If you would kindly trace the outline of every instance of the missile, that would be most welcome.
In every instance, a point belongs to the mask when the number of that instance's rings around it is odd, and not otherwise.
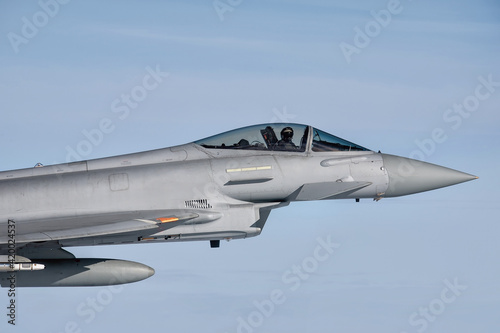
[[[140,263],[129,261],[113,259],[86,259],[37,259],[37,268],[43,266],[45,268],[30,271],[22,270],[15,271],[16,287],[50,287],[63,286],[72,287],[95,286],[103,286],[123,284],[135,282],[148,278],[154,274],[154,270],[150,267]],[[11,284],[10,277],[12,271],[2,271],[0,274],[0,286],[5,287]]]

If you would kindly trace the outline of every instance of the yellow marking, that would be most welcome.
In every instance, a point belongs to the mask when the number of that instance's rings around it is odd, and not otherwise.
[[[175,217],[171,217],[165,218],[166,217],[162,217],[160,218],[155,219],[158,220],[162,223],[166,223],[178,221],[180,219]]]
[[[261,166],[257,167],[247,167],[243,168],[227,169],[226,170],[227,173],[240,172],[258,171],[263,170],[268,170],[272,169],[272,166]]]
[[[141,240],[153,240],[156,238],[152,237],[148,237],[150,238],[141,238]]]

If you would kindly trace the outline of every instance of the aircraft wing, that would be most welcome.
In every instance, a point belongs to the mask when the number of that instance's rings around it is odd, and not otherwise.
[[[55,242],[64,240],[117,235],[132,233],[151,234],[189,222],[199,220],[200,215],[193,211],[185,210],[163,210],[159,211],[143,211],[121,212],[113,214],[95,214],[76,216],[72,216],[44,219],[35,219],[28,221],[13,221],[14,225],[15,235],[9,237],[7,222],[0,223],[0,254],[5,254],[8,248],[9,240],[15,240],[17,247],[32,243],[47,243],[47,247],[54,247]]]
[[[0,255],[6,255],[8,250],[9,240],[15,239],[18,255],[42,257],[46,254],[54,253],[55,257],[63,255],[56,251],[65,246],[96,245],[101,244],[126,243],[149,240],[175,240],[184,239],[183,234],[192,233],[206,234],[206,237],[196,237],[192,240],[200,239],[246,238],[260,233],[272,209],[283,206],[289,203],[275,203],[247,204],[232,204],[218,211],[197,209],[180,209],[148,211],[136,211],[101,214],[93,214],[53,218],[37,219],[26,221],[15,221],[15,237],[9,237],[7,230],[7,222],[0,223]],[[51,251],[38,255],[34,252],[26,253],[26,248],[35,248],[40,249],[51,249]]]

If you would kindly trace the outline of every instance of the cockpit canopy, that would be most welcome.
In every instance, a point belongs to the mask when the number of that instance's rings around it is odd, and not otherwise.
[[[308,148],[309,137],[312,136],[312,146],[310,149],[315,152],[346,151],[370,151],[368,149],[353,143],[307,125],[295,124],[274,123],[270,124],[264,124],[246,127],[226,132],[194,142],[207,149],[229,149],[252,150],[280,151],[299,152],[305,152]]]

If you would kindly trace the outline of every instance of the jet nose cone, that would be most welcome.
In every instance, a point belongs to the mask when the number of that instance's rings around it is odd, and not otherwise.
[[[388,189],[385,193],[385,197],[394,197],[432,190],[464,182],[479,178],[472,175],[448,168],[433,164],[392,155],[382,154],[385,168],[387,171],[389,179]]]

